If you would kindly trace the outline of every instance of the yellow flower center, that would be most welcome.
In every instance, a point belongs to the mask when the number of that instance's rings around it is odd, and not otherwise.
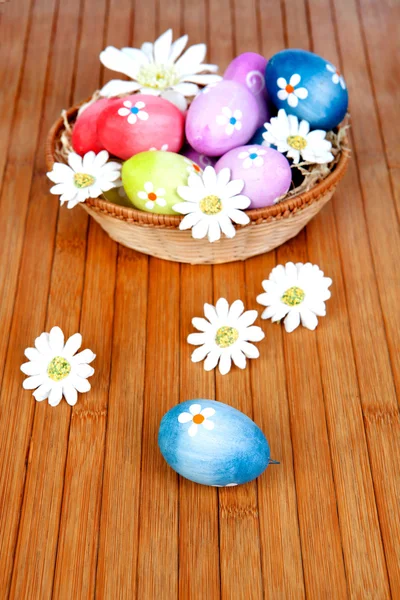
[[[198,425],[202,423],[206,419],[200,414],[196,414],[198,415],[194,415],[192,420],[193,420],[194,423]]]
[[[209,195],[202,199],[199,205],[202,212],[207,215],[214,215],[219,213],[222,209],[222,203],[219,197],[213,195]]]
[[[287,305],[292,307],[298,305],[302,303],[305,297],[305,293],[300,287],[294,286],[285,291],[280,300]]]
[[[66,378],[69,374],[71,370],[71,365],[67,360],[59,356],[55,356],[51,361],[48,366],[47,370],[47,374],[50,379],[57,382],[62,380]]]
[[[136,78],[139,83],[143,86],[162,90],[173,86],[179,83],[179,77],[176,69],[174,65],[162,65],[151,63],[153,64],[142,65]]]
[[[76,187],[80,189],[85,188],[91,186],[95,182],[95,178],[91,175],[84,173],[75,173],[74,178],[74,183]]]
[[[232,327],[228,326],[223,326],[217,330],[215,340],[217,345],[221,348],[226,348],[234,344],[238,340],[239,334],[238,330]]]
[[[307,146],[307,142],[305,138],[301,136],[297,135],[295,136],[289,136],[287,139],[287,143],[293,148],[297,150],[302,150]]]

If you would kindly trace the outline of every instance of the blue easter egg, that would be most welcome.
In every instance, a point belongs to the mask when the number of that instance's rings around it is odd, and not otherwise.
[[[304,119],[309,122],[312,129],[331,130],[341,122],[346,114],[348,106],[348,94],[344,79],[337,69],[328,61],[313,53],[298,49],[288,49],[275,54],[269,61],[266,68],[266,85],[270,98],[278,109],[283,108],[288,113],[296,115],[300,119]]]
[[[162,418],[159,430],[158,443],[162,454],[168,464],[178,473],[189,480],[205,485],[225,487],[246,483],[256,478],[266,469],[270,462],[270,449],[264,434],[252,420],[241,412],[223,403],[205,399],[187,400],[171,409]]]

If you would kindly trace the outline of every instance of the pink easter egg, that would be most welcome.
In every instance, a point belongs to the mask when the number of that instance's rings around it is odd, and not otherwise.
[[[94,102],[85,108],[77,118],[72,133],[72,145],[75,152],[82,156],[90,151],[98,153],[105,148],[98,139],[97,124],[99,116],[110,101],[111,100],[103,98]]]
[[[239,55],[228,65],[224,75],[224,80],[233,80],[247,87],[254,96],[257,102],[259,114],[259,118],[257,123],[257,127],[262,126],[265,122],[269,121],[270,115],[268,105],[268,98],[265,80],[265,71],[268,61],[262,56],[253,52],[247,52]]]
[[[288,191],[292,178],[290,164],[284,155],[274,149],[258,145],[249,145],[235,148],[221,157],[215,166],[217,172],[226,167],[231,170],[231,179],[242,179],[245,184],[242,193],[251,199],[250,208],[259,208],[273,205],[277,199]]]
[[[167,147],[170,152],[178,152],[182,146],[184,139],[184,116],[178,108],[168,101],[158,96],[135,94],[126,97],[112,100],[100,115],[98,123],[98,133],[100,141],[111,154],[125,160],[138,153],[155,148]]]
[[[218,159],[214,157],[210,157],[200,153],[193,149],[190,145],[186,144],[179,153],[188,158],[192,161],[198,165],[204,170],[206,166],[214,166],[217,160]]]
[[[205,88],[193,101],[188,111],[186,121],[186,136],[189,143],[198,153],[208,156],[221,156],[233,148],[245,144],[255,132],[259,118],[257,103],[252,93],[244,86],[236,81],[224,80]]]

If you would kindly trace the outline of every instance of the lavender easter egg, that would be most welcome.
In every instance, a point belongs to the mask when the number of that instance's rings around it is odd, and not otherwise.
[[[122,182],[126,193],[133,206],[143,211],[160,214],[177,214],[171,207],[176,204],[182,202],[176,191],[178,186],[183,186],[187,184],[189,174],[201,170],[193,167],[193,162],[187,158],[175,153],[160,151],[149,151],[136,154],[124,163],[122,169]]]
[[[220,156],[236,146],[246,143],[252,136],[257,128],[258,118],[258,106],[254,96],[246,87],[235,81],[223,80],[213,85],[205,88],[193,101],[188,111],[186,119],[186,136],[189,143],[196,151],[207,156]]]
[[[78,116],[72,131],[72,138],[71,140],[74,151],[82,156],[88,152],[93,150],[96,154],[105,148],[104,147],[98,137],[97,126],[99,117],[101,113],[109,103],[111,100],[102,98],[88,105]]]
[[[182,146],[184,138],[184,116],[178,108],[168,101],[162,98],[150,95],[135,94],[126,97],[112,100],[99,116],[98,125],[99,140],[110,153],[124,160],[128,159],[135,154],[155,148],[161,148],[167,146],[169,151],[178,152]]]
[[[288,49],[275,54],[269,61],[266,68],[266,85],[269,96],[278,109],[283,108],[289,113],[296,115],[300,120],[304,119],[309,122],[312,129],[331,130],[341,122],[346,114],[348,106],[348,94],[345,82],[342,76],[332,64],[316,54],[301,49]]]
[[[192,148],[187,144],[182,148],[180,154],[181,154],[191,160],[195,164],[199,165],[203,170],[207,166],[214,166],[218,158],[207,156],[198,152]]]
[[[242,193],[251,199],[250,208],[260,208],[274,204],[278,198],[288,191],[291,181],[291,169],[288,161],[285,156],[276,150],[258,145],[238,147],[230,151],[220,158],[215,167],[217,172],[226,167],[231,170],[231,179],[242,179],[245,183]]]
[[[256,99],[258,106],[258,119],[257,126],[261,126],[269,120],[268,99],[265,81],[265,71],[267,64],[267,59],[257,53],[251,52],[246,52],[236,57],[228,66],[224,74],[224,79],[236,81],[246,86]]]
[[[221,487],[233,486],[251,481],[263,473],[270,463],[270,449],[264,434],[252,420],[241,412],[223,403],[210,400],[197,399],[184,402],[174,407],[165,414],[161,421],[158,437],[159,448],[166,462],[178,473],[189,480],[205,485]]]

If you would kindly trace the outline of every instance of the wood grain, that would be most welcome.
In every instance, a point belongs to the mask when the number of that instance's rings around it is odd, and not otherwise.
[[[0,323],[0,561],[0,597],[7,599],[88,598],[158,600],[343,598],[383,600],[400,596],[400,424],[397,394],[400,390],[398,277],[400,194],[398,124],[398,37],[395,30],[398,7],[389,0],[178,0],[169,2],[129,0],[11,0],[0,5],[0,114]],[[134,46],[153,39],[170,26],[177,37],[188,32],[191,43],[208,43],[208,60],[225,68],[236,53],[258,51],[268,57],[285,46],[310,48],[342,68],[349,86],[353,152],[349,172],[332,201],[296,239],[267,255],[228,265],[199,267],[158,261],[115,245],[80,208],[69,211],[49,195],[43,153],[46,131],[61,109],[90,95],[103,82],[119,76],[101,67],[97,55],[105,45]],[[263,310],[255,301],[262,282],[277,263],[289,260],[315,262],[333,279],[332,296],[316,332],[300,329],[287,335],[282,327],[257,319],[267,335],[258,345],[262,355],[243,372],[236,369],[224,377],[190,361],[191,348],[186,341],[193,317],[202,315],[204,302],[241,298],[248,309]],[[270,467],[256,482],[236,488],[218,490],[197,485],[177,476],[164,462],[156,444],[160,417],[177,402],[192,398],[213,398],[239,408],[254,419],[267,435],[273,457],[282,464]],[[67,336],[80,329],[86,346],[97,352],[91,392],[82,395],[73,410],[64,401],[56,408],[37,402],[21,387],[23,351],[41,332],[59,324]]]

